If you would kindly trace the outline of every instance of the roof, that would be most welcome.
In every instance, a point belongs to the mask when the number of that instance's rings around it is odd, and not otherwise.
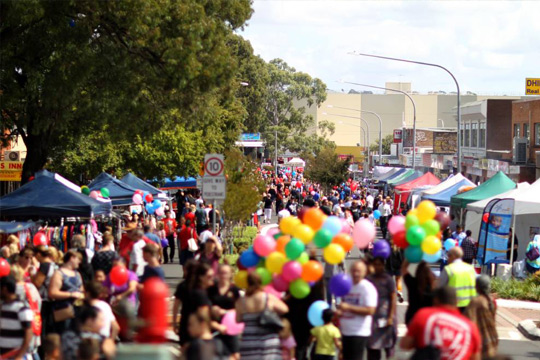
[[[193,177],[183,178],[185,177],[177,177],[173,180],[169,179],[171,178],[166,178],[164,184],[161,188],[161,190],[186,189],[184,188],[196,188],[197,182],[197,180]]]
[[[468,191],[464,193],[452,196],[451,201],[451,206],[459,208],[465,208],[470,203],[481,200],[500,194],[516,187],[516,184],[506,175],[501,170],[499,172],[476,188]]]
[[[401,178],[402,179],[395,178],[388,182],[388,184],[393,186],[395,187],[404,184],[422,176],[424,174],[419,170],[414,170],[412,173]]]
[[[435,193],[431,193],[426,195],[422,195],[422,200],[430,200],[438,206],[450,206],[451,198],[453,195],[457,194],[460,188],[464,186],[470,186],[475,185],[470,181],[463,177],[457,182],[453,182],[450,186],[439,191]],[[444,182],[428,190],[424,193],[432,191],[436,188],[444,183]]]
[[[104,172],[103,172],[94,179],[88,186],[92,190],[96,190],[98,191],[102,188],[107,188],[109,191],[109,197],[112,201],[113,205],[119,206],[132,204],[132,197],[136,189]]]
[[[401,185],[395,187],[395,193],[411,192],[411,190],[424,185],[436,185],[441,182],[433,173],[428,172],[423,175],[413,180]]]
[[[127,173],[121,180],[122,182],[135,189],[138,190],[146,191],[155,196],[155,195],[164,194],[164,192],[160,190],[143,180],[139,178],[132,173]]]

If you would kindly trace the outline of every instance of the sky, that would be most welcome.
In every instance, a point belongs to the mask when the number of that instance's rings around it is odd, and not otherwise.
[[[471,91],[478,94],[501,95],[524,95],[526,77],[540,78],[540,1],[407,1],[253,0],[254,13],[241,35],[251,42],[256,54],[267,60],[281,58],[296,69],[322,79],[331,90],[347,91],[353,87],[340,81],[347,81],[382,86],[387,82],[411,82],[413,91],[424,93],[431,91],[455,92],[455,85],[450,76],[440,69],[392,61],[349,55],[353,51],[441,64],[446,67],[456,76],[462,92]],[[355,90],[372,90],[355,86]]]

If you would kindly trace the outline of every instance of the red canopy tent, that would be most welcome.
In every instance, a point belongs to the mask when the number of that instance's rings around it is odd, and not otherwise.
[[[401,203],[406,203],[411,191],[419,187],[430,185],[438,185],[441,181],[432,172],[428,172],[423,175],[411,181],[395,187],[394,194],[394,209],[396,213],[399,213]]]

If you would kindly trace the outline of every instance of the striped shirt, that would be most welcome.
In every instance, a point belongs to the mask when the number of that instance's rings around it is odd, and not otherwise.
[[[0,354],[4,354],[15,349],[19,349],[23,345],[25,333],[25,330],[29,328],[33,317],[33,312],[21,301],[17,300],[10,303],[3,303],[1,307],[0,316]]]

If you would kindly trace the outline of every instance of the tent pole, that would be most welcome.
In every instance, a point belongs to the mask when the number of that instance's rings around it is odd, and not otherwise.
[[[515,199],[514,202],[514,207],[512,223],[512,236],[510,242],[511,240],[511,245],[510,260],[509,260],[511,267],[513,264],[514,246],[514,241],[516,234],[516,229],[515,224],[516,220],[515,209]]]

